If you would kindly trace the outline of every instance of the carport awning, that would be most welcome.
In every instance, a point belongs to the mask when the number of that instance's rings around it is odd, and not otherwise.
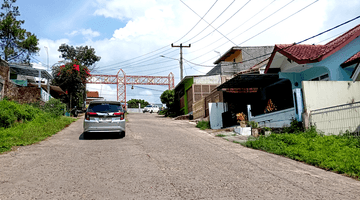
[[[280,79],[278,74],[240,74],[231,79],[217,87],[218,91],[224,88],[256,88],[265,87],[275,83],[284,79]]]
[[[12,72],[16,74],[22,75],[35,77],[39,77],[39,70],[41,74],[41,78],[49,79],[53,79],[52,77],[46,70],[38,69],[30,67],[29,67],[18,65],[9,64],[11,65],[9,66],[11,71]]]

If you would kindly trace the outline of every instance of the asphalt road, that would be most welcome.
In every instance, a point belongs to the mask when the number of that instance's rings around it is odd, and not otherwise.
[[[282,157],[243,147],[238,144],[232,143],[199,130],[186,121],[177,121],[154,114],[129,114],[128,119],[125,138],[119,138],[108,135],[93,136],[88,139],[84,140],[82,136],[82,118],[54,136],[38,144],[22,147],[15,151],[0,155],[0,199],[150,199],[360,199],[360,182],[356,180]]]

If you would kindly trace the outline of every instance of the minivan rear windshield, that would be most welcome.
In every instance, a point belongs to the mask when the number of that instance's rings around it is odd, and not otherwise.
[[[88,108],[88,111],[91,112],[122,112],[122,106],[118,104],[101,103],[97,103],[95,104],[90,104]]]

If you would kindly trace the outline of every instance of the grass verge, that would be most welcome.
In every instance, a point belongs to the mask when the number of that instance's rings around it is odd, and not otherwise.
[[[39,113],[34,120],[16,124],[10,128],[0,128],[0,153],[7,152],[5,151],[10,151],[13,146],[23,146],[33,144],[37,142],[41,141],[63,129],[65,127],[75,121],[76,119],[68,117],[53,117],[48,113]]]
[[[274,133],[267,137],[261,136],[257,139],[248,141],[243,145],[251,148],[263,150],[272,153],[280,155],[328,170],[330,170],[341,174],[345,174],[351,177],[358,179],[360,178],[360,139],[358,138],[346,135],[341,135],[337,136],[333,135],[327,136],[316,133],[315,127],[305,131],[306,132],[277,134]]]
[[[208,121],[199,121],[196,126],[196,127],[202,129],[200,130],[210,129],[210,122]]]
[[[224,137],[228,136],[223,134],[220,134],[216,135],[216,137]]]

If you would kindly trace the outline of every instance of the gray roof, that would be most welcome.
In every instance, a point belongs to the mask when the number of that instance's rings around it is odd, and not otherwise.
[[[28,66],[16,64],[9,64],[10,70],[12,72],[21,75],[23,75],[35,77],[39,77],[39,70],[41,74],[41,78],[49,79],[53,79],[53,78],[46,70],[33,68]]]

